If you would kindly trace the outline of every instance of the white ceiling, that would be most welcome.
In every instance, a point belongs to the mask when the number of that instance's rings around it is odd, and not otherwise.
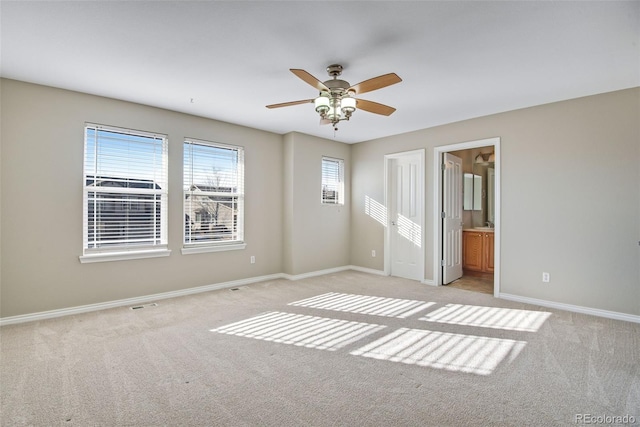
[[[146,104],[283,134],[296,131],[349,143],[353,143],[515,109],[631,87],[640,86],[640,2],[541,2],[374,1],[367,2],[273,1],[178,1],[172,2],[126,1],[36,2],[3,0],[0,4],[1,30],[1,76],[9,78]],[[350,122],[341,123],[335,136],[331,126],[321,126],[311,103],[271,110],[264,105],[316,97],[317,91],[292,74],[289,68],[302,68],[323,81],[329,78],[324,68],[336,62],[346,67],[341,78],[353,84],[386,73],[396,72],[404,82],[362,95],[366,99],[398,108],[389,118],[357,110]]]

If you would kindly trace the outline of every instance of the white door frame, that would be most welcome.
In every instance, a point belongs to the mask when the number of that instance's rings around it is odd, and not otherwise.
[[[419,149],[410,151],[384,155],[384,205],[387,211],[384,239],[384,272],[387,277],[391,274],[391,222],[389,209],[390,198],[393,191],[389,177],[390,165],[393,160],[409,155],[414,155],[419,154],[420,158],[418,178],[422,183],[422,217],[420,226],[421,228],[420,265],[421,277],[418,279],[424,284],[425,264],[425,222],[426,214],[425,207],[426,203],[425,192],[425,149]]]
[[[434,198],[433,203],[434,209],[433,213],[434,223],[433,227],[434,243],[433,254],[434,252],[433,279],[433,285],[441,286],[443,281],[441,264],[442,256],[442,229],[440,220],[442,209],[442,173],[441,168],[443,153],[448,152],[490,146],[494,146],[495,160],[495,195],[494,200],[495,204],[494,237],[494,297],[500,297],[500,251],[501,233],[500,229],[501,219],[501,190],[500,137],[472,141],[436,147],[434,149],[433,164],[434,178]]]

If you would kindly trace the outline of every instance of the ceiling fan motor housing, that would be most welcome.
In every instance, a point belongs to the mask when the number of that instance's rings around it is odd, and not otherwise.
[[[343,70],[343,66],[339,64],[332,64],[327,67],[326,70],[330,76],[335,78],[341,74]]]
[[[328,80],[324,82],[323,82],[326,87],[333,93],[333,92],[340,93],[340,94],[344,93],[351,87],[349,83],[346,81],[339,79],[331,79],[333,80]]]
[[[343,70],[343,66],[339,64],[332,64],[327,67],[327,72],[333,79],[322,82],[330,91],[332,95],[340,97],[344,95],[351,86],[348,82],[337,78],[339,76],[340,76]]]

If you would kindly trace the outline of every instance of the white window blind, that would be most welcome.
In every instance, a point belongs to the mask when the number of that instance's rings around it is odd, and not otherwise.
[[[344,204],[344,161],[340,159],[336,159],[327,157],[322,157],[322,185],[321,202],[324,204]]]
[[[243,232],[244,216],[244,149],[240,147],[195,140],[184,140],[184,215],[185,223],[184,246],[223,245],[242,242],[244,238]]]
[[[87,124],[85,128],[84,185],[84,249],[85,255],[92,253],[157,249],[167,246],[167,136],[138,131]]]

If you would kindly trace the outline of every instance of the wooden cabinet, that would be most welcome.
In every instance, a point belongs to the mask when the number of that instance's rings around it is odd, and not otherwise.
[[[463,269],[471,271],[490,272],[494,271],[494,232],[483,232],[471,230],[465,230],[463,233]]]
[[[494,272],[494,232],[489,232],[485,234],[483,243],[484,245],[483,250],[484,254],[484,258],[485,262],[483,271],[488,272]]]
[[[472,231],[463,231],[463,269],[474,271],[482,271],[483,247],[483,233]]]

